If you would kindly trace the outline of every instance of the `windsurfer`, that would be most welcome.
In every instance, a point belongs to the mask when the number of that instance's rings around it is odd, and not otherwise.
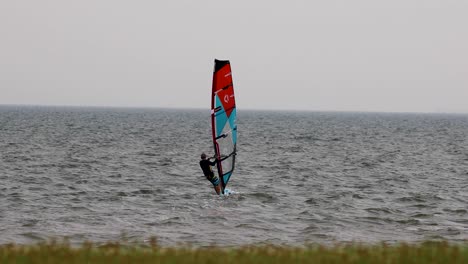
[[[211,166],[213,166],[218,162],[216,158],[213,162],[209,160],[213,158],[207,158],[206,154],[202,152],[201,157],[201,159],[199,163],[202,170],[206,178],[212,183],[217,194],[219,195],[221,191],[219,183],[220,183],[220,181],[218,177],[213,173]]]

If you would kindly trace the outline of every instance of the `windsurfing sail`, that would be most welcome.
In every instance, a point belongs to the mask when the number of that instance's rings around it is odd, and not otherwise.
[[[215,60],[214,67],[212,90],[211,112],[212,126],[212,131],[215,154],[215,156],[218,160],[217,167],[223,194],[225,188],[231,177],[235,166],[237,134],[236,113],[236,107],[230,62],[227,60]]]

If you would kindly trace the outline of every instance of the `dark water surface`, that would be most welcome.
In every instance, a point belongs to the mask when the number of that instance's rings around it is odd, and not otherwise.
[[[236,170],[228,187],[239,193],[226,197],[217,196],[202,175],[198,164],[200,152],[212,153],[209,111],[187,110],[0,106],[0,242],[30,243],[53,237],[68,236],[73,243],[88,240],[99,242],[119,239],[124,232],[129,240],[144,241],[155,235],[163,245],[174,245],[179,243],[233,245],[262,242],[293,244],[353,241],[373,242],[382,241],[418,241],[427,239],[468,240],[468,115],[298,112],[238,111],[238,150]]]

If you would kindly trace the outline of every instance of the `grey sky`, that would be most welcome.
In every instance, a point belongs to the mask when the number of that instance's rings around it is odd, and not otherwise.
[[[5,0],[0,3],[0,104],[26,104],[116,106],[183,107],[208,108],[210,104],[211,78],[214,58],[231,60],[238,108],[246,109],[279,109],[371,111],[468,112],[468,0],[396,0],[388,1],[370,0],[284,1],[212,1],[142,0],[128,1],[110,0],[50,1]]]

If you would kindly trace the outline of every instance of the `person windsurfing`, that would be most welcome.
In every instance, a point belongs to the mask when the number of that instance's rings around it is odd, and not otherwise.
[[[207,159],[206,153],[202,153],[201,155],[201,159],[199,163],[202,170],[204,174],[208,181],[210,181],[213,185],[215,190],[218,195],[221,193],[221,189],[219,183],[220,183],[220,179],[216,176],[212,170],[211,166],[213,166],[218,162],[216,158],[214,161],[210,161],[211,158]]]

